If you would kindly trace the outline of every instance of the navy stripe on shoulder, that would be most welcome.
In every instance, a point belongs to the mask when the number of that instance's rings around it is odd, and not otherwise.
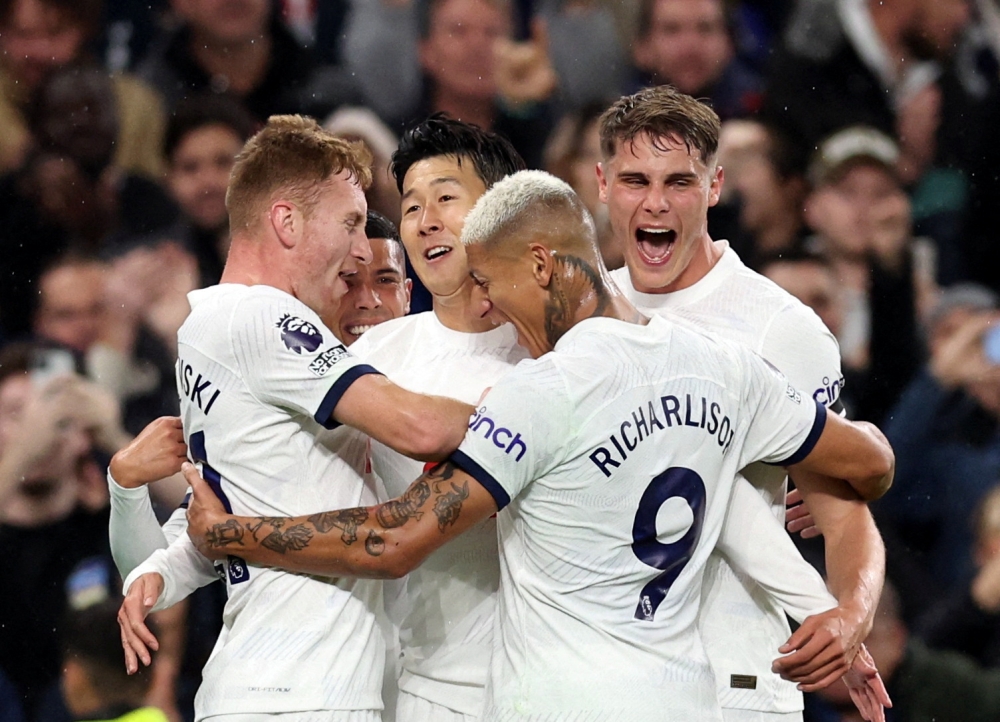
[[[803,443],[797,451],[785,460],[774,464],[780,466],[788,466],[796,464],[800,462],[810,454],[818,441],[822,433],[825,426],[827,415],[827,408],[821,402],[816,402],[816,413],[813,424],[809,433]]]
[[[342,396],[357,379],[369,374],[382,374],[377,370],[368,364],[360,364],[350,368],[335,381],[327,392],[314,416],[315,421],[328,429],[333,429],[340,425],[333,417],[333,413]]]
[[[460,450],[456,450],[451,455],[448,460],[460,469],[474,478],[493,496],[499,511],[509,504],[511,500],[507,492],[491,474],[484,469],[475,461]]]

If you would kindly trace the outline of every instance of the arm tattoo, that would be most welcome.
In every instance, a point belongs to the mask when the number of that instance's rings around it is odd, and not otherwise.
[[[300,551],[309,545],[314,533],[304,524],[297,524],[283,531],[279,526],[260,542],[266,548],[281,554],[291,551]]]
[[[366,507],[319,513],[308,517],[307,521],[312,524],[319,533],[326,534],[336,527],[342,530],[341,539],[345,545],[350,545],[357,541],[357,528],[369,518],[369,513]]]
[[[557,255],[555,259],[556,264],[548,291],[549,295],[545,307],[545,325],[547,340],[553,345],[570,329],[579,313],[583,318],[603,315],[610,303],[610,297],[599,272],[583,259],[570,255]]]
[[[385,551],[385,541],[373,530],[369,530],[369,534],[365,541],[365,548],[367,553],[371,556],[378,557]]]
[[[399,528],[411,518],[419,520],[424,512],[418,511],[430,496],[431,492],[429,485],[425,479],[420,478],[397,499],[387,502],[376,509],[376,517],[380,525],[385,529]]]
[[[446,492],[438,497],[435,503],[434,512],[438,520],[439,532],[444,533],[447,527],[455,524],[459,517],[463,501],[469,497],[469,486],[467,480],[460,487],[452,481],[450,485],[452,491]]]
[[[225,522],[213,525],[206,533],[206,541],[209,546],[215,548],[220,548],[232,545],[244,546],[243,540],[244,530],[240,523],[234,519],[230,519]]]

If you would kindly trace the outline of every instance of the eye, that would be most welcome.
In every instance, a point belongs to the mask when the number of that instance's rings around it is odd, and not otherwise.
[[[445,202],[456,199],[455,198],[455,196],[446,194],[439,197],[439,202]]]
[[[404,208],[403,214],[406,215],[419,211],[420,206],[416,205],[412,205]]]

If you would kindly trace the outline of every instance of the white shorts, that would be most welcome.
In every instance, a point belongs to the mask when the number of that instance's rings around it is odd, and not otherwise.
[[[266,714],[237,714],[215,715],[203,719],[198,722],[381,722],[381,713],[377,710],[329,711],[313,711]]]
[[[803,712],[782,713],[726,708],[722,708],[724,722],[803,722]]]
[[[400,690],[398,695],[396,707],[396,722],[477,722],[480,717],[461,713]]]

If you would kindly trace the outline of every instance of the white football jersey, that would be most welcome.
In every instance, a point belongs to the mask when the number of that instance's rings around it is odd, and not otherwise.
[[[352,381],[375,370],[349,353],[313,311],[292,296],[272,287],[225,284],[190,293],[192,312],[179,331],[177,377],[183,424],[190,455],[201,464],[201,474],[232,513],[253,516],[294,516],[377,503],[375,491],[355,470],[365,457],[364,439],[348,429],[331,431],[333,409]],[[228,590],[223,629],[205,669],[195,704],[198,719],[223,714],[380,709],[384,643],[376,621],[382,602],[379,581],[321,578],[249,565],[239,558],[239,543],[234,541],[229,559],[220,565]],[[134,571],[129,580],[146,571],[163,572],[166,587],[157,608],[176,602],[205,580],[190,571],[193,547],[185,533]],[[295,545],[294,526],[286,543]]]
[[[704,566],[721,532],[738,470],[754,460],[788,464],[807,455],[822,431],[826,410],[790,387],[787,381],[750,351],[655,317],[645,326],[596,317],[577,324],[559,340],[553,353],[520,364],[495,385],[470,423],[464,442],[451,459],[490,491],[497,501],[501,556],[500,609],[488,691],[487,720],[523,719],[556,721],[721,719],[713,675],[696,630]]]
[[[436,551],[406,577],[400,629],[403,668],[398,687],[411,694],[468,715],[477,715],[481,711],[492,643],[499,574],[496,519],[490,519],[465,533],[461,539]],[[415,392],[447,396],[475,405],[482,393],[528,354],[517,342],[514,329],[509,323],[486,333],[463,333],[446,328],[432,311],[389,321],[369,330],[351,348],[352,353],[377,367],[398,385]],[[402,455],[372,439],[372,466],[391,497],[400,495],[423,473],[423,464]]]
[[[632,303],[645,313],[679,319],[754,351],[787,376],[791,384],[824,405],[837,407],[843,382],[837,341],[812,310],[768,279],[746,267],[725,241],[716,242],[726,247],[721,258],[705,277],[686,289],[666,294],[646,294],[635,291],[626,267],[612,272],[612,278]],[[699,628],[716,675],[719,697],[723,707],[781,713],[803,710],[803,700],[794,683],[787,682],[771,672],[771,663],[791,633],[783,609],[752,580],[734,570],[718,553],[711,558],[707,568]],[[780,467],[756,464],[742,471],[771,507],[777,520],[784,522],[787,473]]]

